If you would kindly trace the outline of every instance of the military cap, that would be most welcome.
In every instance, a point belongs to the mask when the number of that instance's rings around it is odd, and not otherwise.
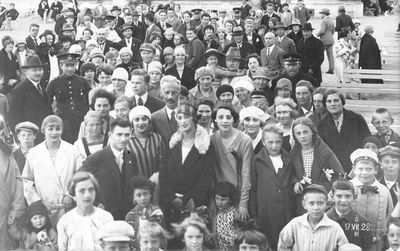
[[[148,43],[144,43],[142,44],[141,45],[139,51],[147,51],[155,53],[156,51],[155,47],[152,44]]]
[[[77,63],[79,60],[80,55],[75,53],[65,53],[57,55],[57,57],[59,61],[59,63]]]
[[[361,149],[357,149],[350,155],[350,159],[353,164],[353,166],[357,162],[361,160],[369,160],[375,162],[373,163],[378,163],[379,161],[376,153],[369,149],[359,148]]]

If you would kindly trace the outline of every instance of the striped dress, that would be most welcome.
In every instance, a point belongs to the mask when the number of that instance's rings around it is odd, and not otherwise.
[[[147,138],[144,147],[140,142],[138,138],[134,135],[130,138],[127,147],[128,150],[133,152],[136,157],[138,170],[140,175],[146,178],[150,178],[152,174],[159,171],[164,151],[164,144],[160,135],[155,133],[150,133]]]

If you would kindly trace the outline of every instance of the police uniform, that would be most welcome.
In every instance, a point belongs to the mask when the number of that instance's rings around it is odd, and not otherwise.
[[[80,125],[83,120],[85,115],[89,109],[88,94],[91,88],[87,80],[75,74],[70,76],[63,74],[50,82],[46,91],[51,101],[55,98],[56,102],[55,114],[62,118],[64,126],[63,134],[62,136],[64,140],[72,144],[77,140]],[[78,63],[79,54],[67,53],[58,56],[60,63]]]
[[[368,250],[372,244],[372,240],[371,225],[366,218],[360,215],[356,211],[352,210],[345,215],[339,216],[334,206],[327,212],[327,216],[332,220],[337,222],[343,230],[349,242],[355,244],[359,246],[364,250]]]

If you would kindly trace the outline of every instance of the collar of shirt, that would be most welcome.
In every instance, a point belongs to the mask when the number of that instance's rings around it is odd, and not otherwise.
[[[273,48],[274,50],[275,45],[273,44],[272,46],[268,47],[267,46],[267,51],[269,48],[269,52],[272,53]]]
[[[139,98],[139,96],[142,100],[144,105],[146,103],[148,96],[148,92],[147,92],[141,96],[136,95],[135,93],[134,97],[135,95],[136,104],[137,102]]]
[[[385,178],[385,181],[386,185],[389,190],[396,184],[396,181],[387,181]]]
[[[343,123],[344,115],[343,111],[339,116],[338,119],[334,119],[332,116],[332,118],[335,123],[335,125],[337,121],[341,121],[341,125]]]
[[[325,226],[329,227],[334,225],[335,223],[335,222],[331,220],[327,217],[326,213],[325,212],[321,220],[315,227],[315,229],[313,229],[308,220],[308,213],[303,214],[305,215],[300,216],[300,220],[299,222],[305,226],[316,231],[319,228]]]
[[[118,161],[119,156],[122,154],[123,154],[123,150],[119,151],[118,150],[114,148],[110,145],[110,147],[116,160]]]
[[[301,108],[303,112],[307,117],[308,113],[311,113],[312,115],[313,111],[313,107],[312,105],[310,110],[308,110],[305,108],[301,106]]]
[[[37,87],[39,84],[39,83],[34,81],[28,77],[26,78],[33,84],[35,88],[39,88]]]
[[[254,150],[262,138],[262,130],[259,130],[259,131],[255,139],[253,141],[252,139],[253,148]]]
[[[378,132],[378,135],[381,136],[387,136],[385,135],[391,136],[392,134],[392,130],[390,129],[387,133],[383,134],[382,134]]]
[[[359,180],[357,177],[355,177],[351,180],[355,188],[356,187],[364,186],[365,184],[360,181]],[[379,189],[379,185],[380,183],[375,179],[373,183],[372,182],[371,186],[377,186]]]
[[[171,113],[174,111],[176,115],[176,109],[173,110],[168,108],[169,107],[165,106],[167,113],[169,119],[171,120]]]

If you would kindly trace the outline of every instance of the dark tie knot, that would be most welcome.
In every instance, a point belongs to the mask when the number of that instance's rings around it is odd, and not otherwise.
[[[365,185],[363,186],[362,186],[361,190],[361,194],[366,194],[368,192],[374,193],[376,194],[380,192],[378,192],[378,188],[377,186],[373,186]]]

